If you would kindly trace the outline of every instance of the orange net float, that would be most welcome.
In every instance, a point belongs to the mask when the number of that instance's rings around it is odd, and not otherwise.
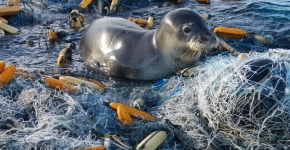
[[[219,26],[220,27],[216,27],[213,31],[216,35],[221,36],[232,38],[239,39],[241,39],[248,36],[248,33],[244,30],[235,28],[231,28]]]
[[[122,125],[133,125],[133,121],[130,115],[122,106],[118,106],[117,109],[117,114],[120,121]]]
[[[47,33],[48,37],[52,39],[57,39],[58,38],[55,31],[53,29],[49,29]]]
[[[1,8],[0,11],[0,16],[4,16],[13,15],[18,13],[23,9],[19,6],[8,6],[10,7],[3,6],[5,7],[0,7]]]
[[[107,149],[103,146],[87,146],[89,147],[85,147],[84,150],[105,150]],[[80,148],[79,150],[81,150]]]
[[[133,22],[137,24],[142,24],[146,25],[147,24],[147,20],[142,19],[138,18],[136,19],[134,19]]]
[[[13,4],[12,0],[7,0],[6,5],[7,6],[13,6]]]
[[[1,87],[3,86],[11,80],[15,72],[16,68],[12,63],[10,66],[9,64],[8,68],[7,66],[3,72],[1,72],[0,77],[0,87]]]
[[[145,27],[146,25],[147,24],[143,24],[139,23],[140,24],[136,24],[141,27]]]
[[[5,18],[1,17],[0,18],[0,22],[2,22],[6,24],[8,24],[8,22]]]
[[[131,21],[132,21],[136,18],[129,17],[128,20]]]
[[[128,106],[124,104],[113,102],[112,102],[109,104],[112,109],[117,110],[118,106],[120,106],[124,108],[130,115],[130,116],[141,120],[153,121],[157,120],[155,118],[148,113],[132,107]]]
[[[76,89],[74,86],[70,85],[63,81],[61,81],[57,79],[49,77],[47,77],[46,79],[45,77],[45,82],[49,84],[50,87],[54,88],[58,88],[62,90],[68,90],[69,93],[72,93],[77,90]]]
[[[93,0],[84,0],[78,5],[82,8],[87,8],[88,6],[92,1]]]
[[[14,0],[13,6],[14,5],[15,6],[19,6],[19,0]]]
[[[0,61],[0,74],[4,71],[6,66],[6,62],[4,61]]]
[[[196,2],[205,4],[209,4],[210,2],[210,0],[196,0]]]

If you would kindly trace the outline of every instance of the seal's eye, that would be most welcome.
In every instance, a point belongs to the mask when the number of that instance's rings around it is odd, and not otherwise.
[[[190,33],[192,29],[189,27],[185,27],[181,30],[183,30],[183,32],[188,33]]]

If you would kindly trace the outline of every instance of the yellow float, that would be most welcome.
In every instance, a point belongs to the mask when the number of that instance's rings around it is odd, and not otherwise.
[[[82,8],[84,8],[88,7],[88,5],[93,1],[91,0],[84,0],[78,5]]]
[[[4,71],[6,66],[6,62],[4,61],[0,61],[0,74]]]
[[[137,109],[123,104],[114,102],[111,102],[110,105],[111,108],[115,110],[117,110],[118,106],[122,106],[130,115],[130,116],[141,120],[153,121],[157,120],[155,118],[148,113]]]
[[[231,28],[220,26],[218,27],[216,27],[213,31],[216,35],[221,36],[232,38],[239,39],[243,38],[248,36],[248,33],[244,30],[235,28]]]
[[[122,125],[132,125],[133,123],[133,121],[130,115],[122,106],[118,106],[117,109],[117,114],[120,121]]]
[[[68,90],[69,93],[73,93],[76,89],[75,87],[64,82],[56,79],[55,78],[47,77],[49,78],[45,78],[45,80],[49,85],[50,87],[55,88],[59,88],[61,90]]]
[[[6,68],[5,69],[5,70],[1,72],[0,77],[0,87],[3,86],[11,80],[15,72],[16,68],[12,63],[11,65],[10,65]]]
[[[97,90],[102,93],[104,92],[104,88],[103,88],[99,85],[92,82],[79,79],[74,77],[68,76],[61,76],[60,75],[59,80],[66,82],[68,82],[74,84],[84,84],[88,86]]]
[[[18,2],[14,2],[14,7],[12,3],[12,6],[0,6],[0,16],[4,16],[13,15],[18,13],[23,9],[19,6]]]

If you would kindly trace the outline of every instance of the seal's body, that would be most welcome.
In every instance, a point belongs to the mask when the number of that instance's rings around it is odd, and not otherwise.
[[[143,80],[153,80],[162,78],[174,73],[181,69],[194,65],[198,60],[202,52],[209,50],[217,46],[219,42],[217,37],[210,31],[202,18],[196,13],[189,9],[176,9],[165,15],[159,26],[156,30],[148,30],[141,28],[133,22],[120,18],[113,18],[107,17],[94,21],[86,30],[81,40],[80,47],[80,52],[83,59],[93,67],[98,68],[104,72],[113,75],[125,77],[132,79]]]

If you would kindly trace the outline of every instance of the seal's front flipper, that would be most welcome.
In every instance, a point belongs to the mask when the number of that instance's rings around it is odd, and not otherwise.
[[[185,77],[188,77],[196,75],[200,70],[198,70],[206,65],[202,64],[201,65],[193,66],[194,67],[189,67],[179,71],[178,72],[178,73],[176,74],[181,75]]]

